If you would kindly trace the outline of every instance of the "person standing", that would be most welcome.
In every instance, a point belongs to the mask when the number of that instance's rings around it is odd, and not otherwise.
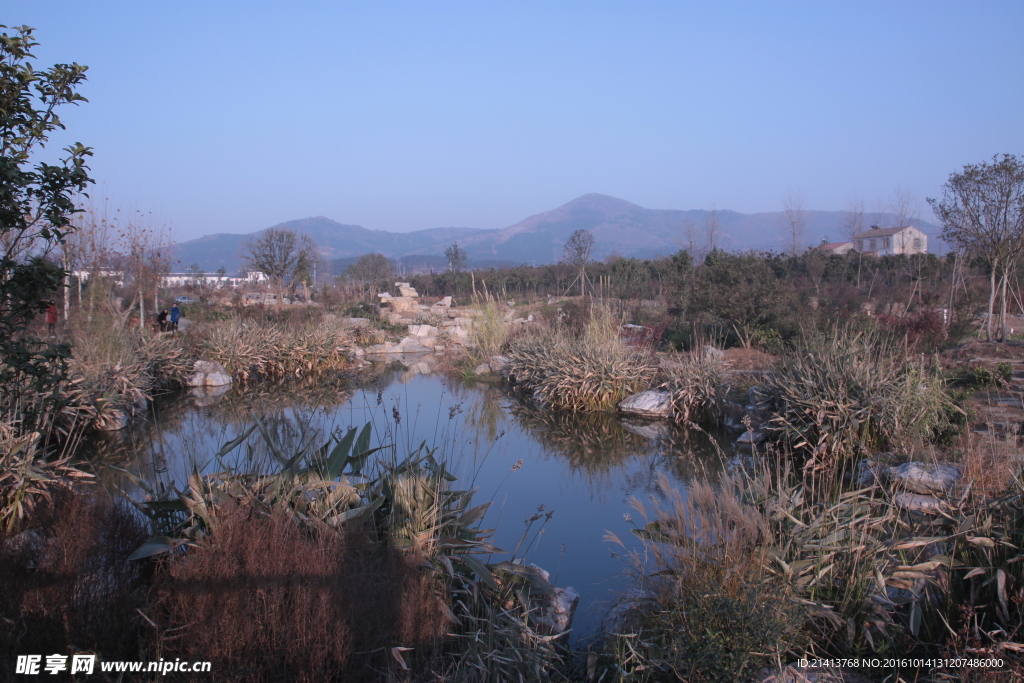
[[[55,304],[51,304],[46,310],[47,322],[47,331],[49,336],[55,336],[56,332],[56,324],[58,320],[58,312]]]
[[[163,309],[158,315],[157,318],[158,326],[161,333],[165,332],[167,328],[167,323],[169,314],[167,309]]]
[[[172,307],[170,311],[170,329],[172,332],[176,332],[178,328],[178,322],[181,316],[180,310],[176,302]]]

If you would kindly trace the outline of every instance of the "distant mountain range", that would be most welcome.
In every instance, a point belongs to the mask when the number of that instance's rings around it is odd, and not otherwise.
[[[648,209],[617,198],[599,194],[587,194],[555,209],[529,217],[507,228],[492,230],[465,228],[436,228],[405,233],[397,233],[343,224],[324,217],[299,219],[273,226],[305,233],[316,241],[325,260],[334,262],[337,271],[363,254],[377,252],[402,263],[410,270],[444,266],[443,251],[455,241],[467,252],[471,266],[482,267],[531,263],[538,265],[559,261],[565,240],[577,229],[589,229],[595,236],[594,259],[602,260],[612,255],[647,258],[671,254],[686,244],[685,226],[693,225],[700,233],[711,212],[704,210],[670,210]],[[716,211],[721,233],[721,246],[727,249],[783,249],[783,212],[744,214],[727,210]],[[242,267],[245,241],[259,232],[248,234],[215,234],[175,245],[177,259],[183,269],[196,263],[207,273],[223,267],[232,274]],[[824,239],[834,242],[843,240],[841,226],[843,211],[806,211],[805,237],[808,244],[818,244]],[[939,227],[925,221],[915,220],[910,223],[930,236],[929,251],[940,252],[945,249],[938,240]],[[890,225],[896,218],[887,214],[865,215],[865,230],[869,224]]]

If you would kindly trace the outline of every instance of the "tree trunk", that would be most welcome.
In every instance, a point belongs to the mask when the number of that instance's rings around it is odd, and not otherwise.
[[[1000,341],[1004,343],[1008,341],[1007,332],[1007,295],[1008,273],[1004,273],[1002,278],[1001,289],[1000,324]]]
[[[140,323],[139,324],[140,331],[145,331],[145,323],[144,302],[145,298],[144,293],[140,288],[139,297]]]
[[[987,310],[985,331],[986,333],[986,341],[992,342],[992,317],[997,289],[996,280],[996,269],[994,263],[990,275],[990,293]]]

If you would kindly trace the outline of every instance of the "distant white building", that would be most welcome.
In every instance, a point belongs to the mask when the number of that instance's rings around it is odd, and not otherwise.
[[[71,271],[71,276],[76,278],[80,283],[87,283],[91,276],[95,275],[100,278],[109,279],[113,280],[115,285],[120,287],[124,285],[124,275],[123,271],[110,269],[101,269],[94,272],[87,270],[75,270]]]
[[[199,276],[194,273],[169,273],[161,278],[161,286],[170,288],[191,285],[213,288],[236,287],[248,284],[262,284],[270,281],[265,273],[258,271],[249,271],[242,277],[232,277],[222,276],[216,273]]]
[[[882,229],[872,225],[872,229],[856,235],[854,239],[854,249],[862,253],[882,256],[886,255],[927,253],[927,235],[914,227],[910,226]]]

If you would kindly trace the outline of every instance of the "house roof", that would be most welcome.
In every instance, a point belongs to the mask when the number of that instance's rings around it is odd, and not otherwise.
[[[831,243],[819,245],[815,248],[826,250],[834,250],[846,246],[852,246],[852,243],[848,242],[842,242],[838,243]]]
[[[904,226],[895,228],[877,229],[869,230],[856,235],[855,238],[867,238],[889,236],[895,235],[912,228],[912,226]]]

